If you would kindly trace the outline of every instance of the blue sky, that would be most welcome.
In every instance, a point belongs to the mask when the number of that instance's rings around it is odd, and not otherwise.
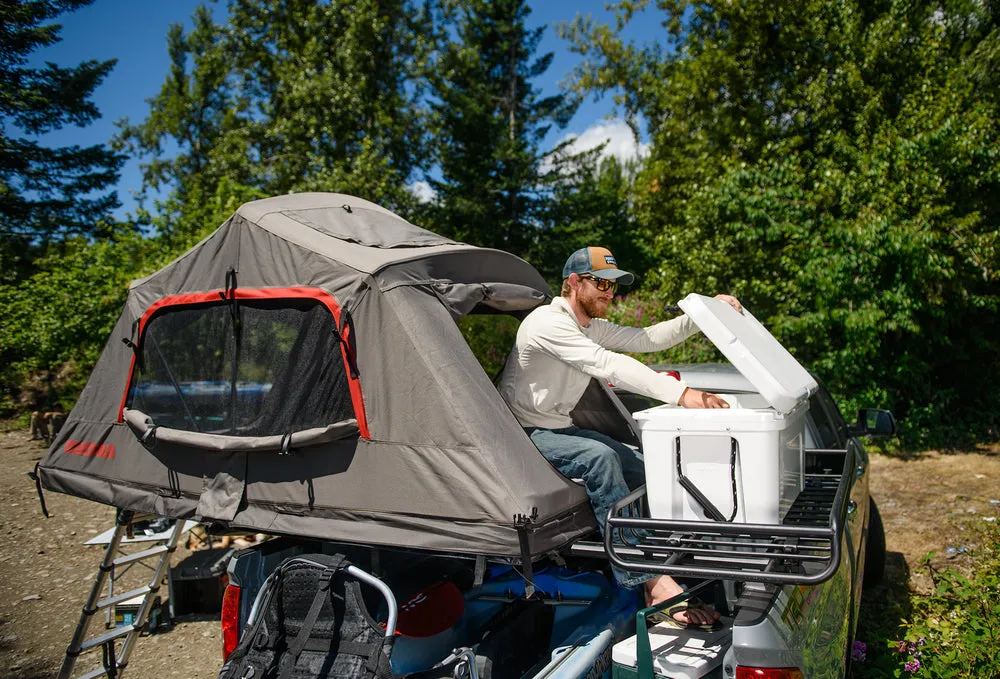
[[[116,67],[93,96],[103,118],[85,128],[69,127],[42,137],[43,143],[54,145],[93,144],[108,141],[115,132],[114,122],[126,117],[137,123],[148,114],[147,100],[158,92],[168,68],[166,35],[169,24],[180,23],[190,26],[190,15],[203,0],[96,0],[92,5],[56,18],[62,25],[61,42],[31,54],[34,65],[50,61],[62,66],[75,65],[86,59],[119,59]],[[611,22],[613,15],[604,8],[604,0],[531,0],[530,27],[548,26],[538,53],[555,52],[552,67],[536,83],[547,93],[557,92],[559,81],[568,75],[578,58],[568,50],[567,43],[555,35],[554,24],[570,20],[578,14],[592,14],[595,18]],[[636,146],[623,122],[606,120],[614,108],[611,98],[605,97],[595,103],[589,96],[581,106],[569,127],[550,136],[552,144],[570,134],[579,135],[578,145],[590,146],[610,138],[609,150],[621,156],[635,155]],[[131,194],[142,186],[138,159],[129,159],[117,188],[123,206],[118,212],[119,218],[136,206]],[[656,39],[663,30],[656,21],[647,17],[634,22],[629,29],[629,37],[639,41]],[[221,18],[224,10],[218,7],[215,14]]]

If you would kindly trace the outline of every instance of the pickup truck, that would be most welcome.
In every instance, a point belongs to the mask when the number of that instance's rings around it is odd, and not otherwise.
[[[256,595],[268,574],[287,558],[308,552],[345,553],[355,564],[385,580],[404,609],[419,604],[438,582],[453,583],[464,595],[465,609],[451,627],[429,636],[400,634],[392,658],[395,673],[427,670],[461,646],[490,659],[493,677],[588,677],[667,676],[640,659],[638,668],[622,667],[615,659],[614,644],[646,631],[638,593],[618,588],[610,575],[609,561],[639,572],[669,573],[722,611],[728,631],[719,661],[706,672],[675,675],[741,679],[839,678],[850,676],[851,652],[862,588],[880,580],[885,560],[885,537],[877,506],[869,494],[868,459],[863,437],[893,435],[896,426],[890,412],[864,408],[849,425],[822,384],[810,397],[804,427],[804,488],[781,525],[650,519],[645,509],[645,487],[638,489],[606,517],[609,529],[643,528],[646,543],[624,546],[584,539],[532,565],[532,573],[523,572],[511,561],[280,536],[235,554],[229,565],[222,621],[226,656],[233,650],[249,616]],[[694,388],[732,394],[754,394],[754,387],[728,363],[654,367],[680,376]],[[504,611],[525,597],[525,580],[531,581],[539,607],[507,616]],[[634,394],[615,390],[621,408],[633,412],[656,404]]]

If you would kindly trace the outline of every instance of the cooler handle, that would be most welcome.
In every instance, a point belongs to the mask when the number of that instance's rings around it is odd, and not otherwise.
[[[682,467],[680,435],[674,440],[675,448],[675,458],[676,470],[679,484],[688,492],[703,509],[707,518],[720,522],[731,522],[735,519],[738,508],[737,486],[736,481],[735,463],[739,448],[738,440],[731,436],[731,453],[730,458],[731,480],[733,503],[733,513],[727,520],[719,509],[710,501],[690,479],[683,474]]]

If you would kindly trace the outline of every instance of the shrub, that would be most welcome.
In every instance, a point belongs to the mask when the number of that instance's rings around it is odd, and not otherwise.
[[[921,560],[921,568],[928,572],[934,582],[934,591],[927,595],[911,596],[911,620],[902,622],[902,639],[886,639],[880,652],[870,655],[869,662],[856,670],[856,676],[871,679],[897,678],[936,679],[1000,677],[1000,528],[994,523],[988,523],[977,542],[981,546],[972,554],[973,558],[967,574],[952,568],[939,570],[932,564],[933,552]],[[871,650],[875,644],[871,641],[868,646]]]

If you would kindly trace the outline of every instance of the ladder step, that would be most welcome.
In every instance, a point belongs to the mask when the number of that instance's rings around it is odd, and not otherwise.
[[[142,551],[116,558],[113,563],[116,567],[145,559],[152,556],[166,552],[169,549],[167,545],[161,545]]]
[[[117,627],[109,632],[85,641],[81,644],[80,651],[81,652],[100,646],[108,642],[130,634],[136,629],[134,625],[130,624],[121,627]]]
[[[138,588],[97,601],[96,609],[100,610],[123,602],[141,595],[149,593],[152,589],[149,585],[145,585]]]

